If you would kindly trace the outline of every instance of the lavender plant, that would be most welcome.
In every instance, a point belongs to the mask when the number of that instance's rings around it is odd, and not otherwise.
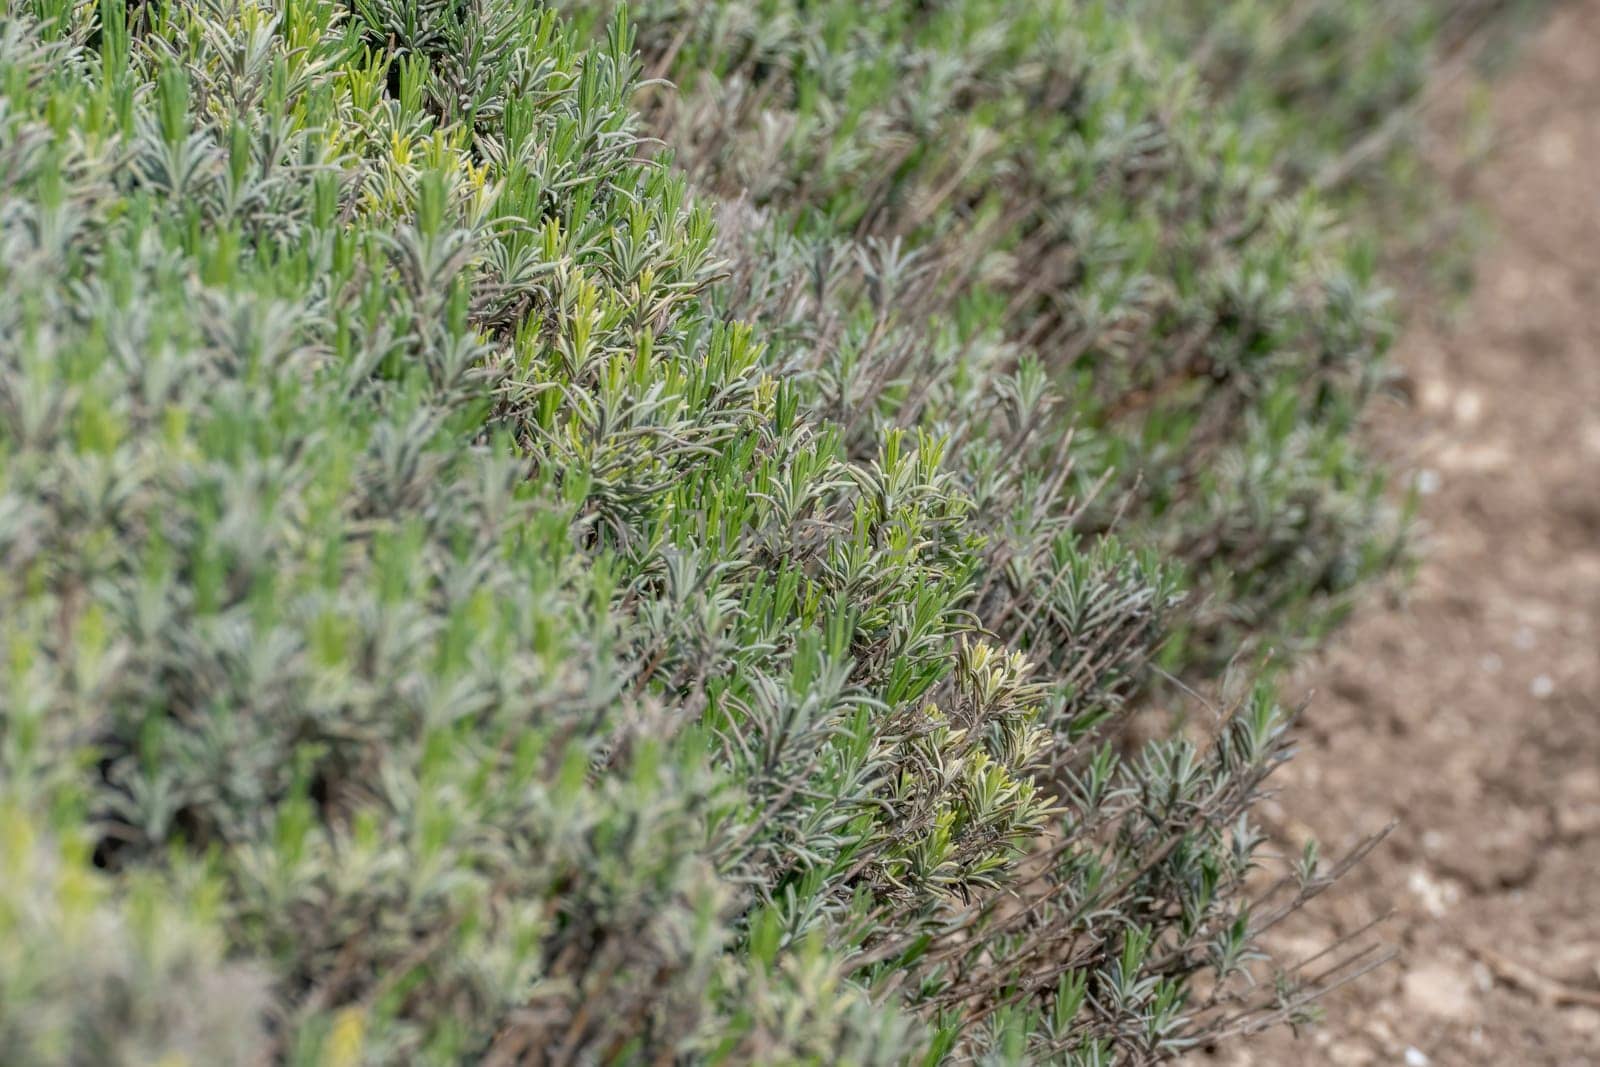
[[[1360,118],[1296,105],[1267,106],[1268,80],[1249,69],[1220,86],[1214,73],[1240,64],[1196,60],[1224,48],[1260,56],[1286,79],[1293,60],[1349,49],[1371,62],[1334,101],[1347,108],[1394,109],[1424,66],[1432,21],[1411,17],[1386,53],[1361,47],[1389,15],[1306,10],[1304,23],[1324,27],[1327,47],[1278,40],[1294,32],[1265,5],[1221,4],[1175,14],[1158,4],[1051,2],[689,4],[650,0],[637,6],[647,64],[681,82],[681,91],[656,94],[647,119],[701,189],[759,214],[749,248],[729,253],[768,275],[758,292],[742,287],[724,297],[727,311],[782,329],[820,379],[823,411],[871,413],[908,425],[943,417],[930,376],[953,371],[967,379],[1036,362],[1058,396],[1048,422],[1032,431],[1071,468],[1066,491],[1084,507],[1075,526],[1096,537],[1115,527],[1185,571],[1194,590],[1165,656],[1168,669],[1209,672],[1258,642],[1291,646],[1322,633],[1345,612],[1351,592],[1395,563],[1402,548],[1381,472],[1351,445],[1351,427],[1382,382],[1390,322],[1368,251],[1305,186],[1299,171],[1357,137]],[[880,264],[898,264],[889,298]]]
[[[859,35],[920,26],[900,4],[733,22],[648,20],[642,51],[628,17],[468,0],[0,0],[0,821],[0,1038],[16,1063],[728,1063],[1147,1062],[1302,1013],[1316,993],[1366,965],[1361,950],[1275,973],[1258,959],[1257,938],[1339,874],[1311,857],[1246,893],[1263,858],[1249,812],[1286,749],[1287,716],[1265,684],[1195,734],[1123,752],[1107,742],[1173,627],[1198,627],[1179,573],[1209,573],[1212,601],[1246,621],[1277,596],[1300,604],[1307,567],[1367,543],[1369,473],[1340,444],[1375,345],[1365,297],[1330,265],[1319,208],[1271,199],[1247,153],[1201,162],[1224,142],[1172,70],[1148,84],[1131,24],[1099,8],[921,14],[945,49],[873,58]],[[788,110],[744,105],[701,127],[662,125],[674,108],[725,108],[716,94],[635,107],[650,73],[690,59]],[[873,103],[889,78],[950,85],[909,111]],[[1063,81],[1021,40],[1088,42]],[[1195,225],[1172,240],[1155,222],[1194,213],[1241,229],[1233,246]],[[1206,327],[1203,374],[1163,342]],[[727,27],[781,37],[722,62]],[[641,114],[681,143],[678,171],[647,140]],[[1180,135],[1150,132],[1160,85]],[[996,152],[993,130],[1027,119],[1012,145]],[[1204,246],[1223,263],[1185,277]]]

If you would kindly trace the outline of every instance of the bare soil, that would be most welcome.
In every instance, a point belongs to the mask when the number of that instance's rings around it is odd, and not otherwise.
[[[1299,755],[1287,769],[1266,820],[1280,847],[1295,851],[1313,835],[1331,852],[1396,819],[1396,833],[1276,946],[1293,956],[1392,912],[1383,934],[1400,952],[1396,962],[1327,998],[1323,1025],[1297,1037],[1285,1028],[1219,1054],[1194,1054],[1194,1065],[1600,1065],[1600,0],[1582,0],[1559,9],[1492,92],[1496,150],[1460,180],[1492,224],[1468,308],[1454,316],[1416,310],[1397,352],[1413,401],[1378,413],[1373,437],[1418,473],[1425,559],[1403,603],[1372,606],[1300,681],[1313,694]]]

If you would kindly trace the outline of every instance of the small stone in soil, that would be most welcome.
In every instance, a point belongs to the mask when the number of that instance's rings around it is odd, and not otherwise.
[[[1403,988],[1406,1001],[1416,1010],[1441,1018],[1459,1020],[1471,1016],[1476,1008],[1471,985],[1459,968],[1440,961],[1432,961],[1423,964],[1409,972],[1403,979]]]

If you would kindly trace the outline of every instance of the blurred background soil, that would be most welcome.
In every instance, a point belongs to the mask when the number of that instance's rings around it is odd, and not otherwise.
[[[1560,7],[1491,90],[1493,145],[1486,159],[1457,169],[1456,190],[1485,214],[1490,236],[1477,252],[1470,302],[1453,313],[1413,307],[1396,354],[1411,400],[1378,411],[1372,435],[1418,480],[1425,557],[1402,601],[1371,605],[1289,691],[1309,694],[1299,755],[1285,770],[1265,819],[1276,843],[1292,853],[1313,836],[1330,856],[1395,819],[1394,835],[1277,941],[1278,951],[1301,956],[1392,912],[1380,935],[1400,953],[1394,963],[1325,999],[1323,1024],[1297,1037],[1285,1028],[1225,1052],[1193,1054],[1195,1064],[1600,1065],[1600,0]]]

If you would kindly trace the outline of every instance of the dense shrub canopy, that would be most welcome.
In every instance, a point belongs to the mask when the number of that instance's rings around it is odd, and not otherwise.
[[[1350,448],[1350,428],[1380,378],[1387,327],[1367,252],[1339,235],[1334,215],[1301,188],[1296,168],[1318,166],[1367,96],[1380,113],[1409,92],[1429,18],[1419,10],[1385,49],[1364,49],[1384,5],[1300,5],[1304,25],[1285,26],[1274,5],[1050,2],[698,3],[640,3],[647,60],[681,80],[684,92],[659,96],[650,120],[702,187],[762,209],[734,260],[751,260],[765,285],[729,298],[732,312],[785,330],[823,371],[829,413],[896,404],[899,421],[941,419],[937,390],[923,384],[942,369],[1037,358],[1062,395],[1051,420],[1076,430],[1059,458],[1073,466],[1068,489],[1086,510],[1075,525],[1096,534],[1113,526],[1186,569],[1196,586],[1167,666],[1217,668],[1253,637],[1292,642],[1315,634],[1345,609],[1345,593],[1392,561],[1396,546],[1379,474]],[[1254,57],[1271,72],[1295,71],[1331,46],[1361,50],[1367,64],[1328,105],[1304,123],[1274,122],[1265,87],[1245,66],[1222,91],[1250,121],[1218,121],[1192,53],[1222,49]],[[819,296],[800,305],[789,292],[820,273]],[[889,304],[890,330],[866,306],[876,298]],[[1320,27],[1324,48],[1298,40]],[[1168,9],[1207,8],[1210,20]],[[874,250],[897,240],[888,260]]]
[[[0,0],[0,1048],[25,1063],[1143,1062],[1296,1013],[1336,969],[1250,980],[1256,936],[1328,882],[1313,855],[1247,902],[1257,840],[1247,813],[1284,749],[1284,717],[1265,683],[1185,737],[1119,748],[1114,727],[1152,668],[1203,676],[1252,639],[1306,637],[1392,550],[1376,474],[1347,443],[1386,335],[1363,261],[1274,161],[1295,138],[1226,121],[1135,3],[646,3],[633,12],[478,1]]]

